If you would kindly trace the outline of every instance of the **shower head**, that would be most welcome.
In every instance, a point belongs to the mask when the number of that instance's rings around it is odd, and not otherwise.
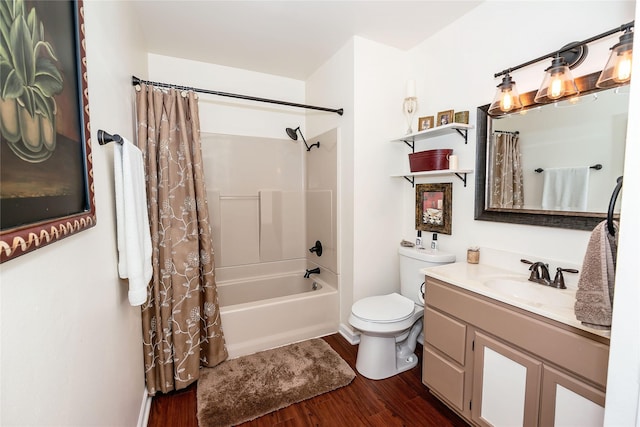
[[[307,151],[309,151],[315,146],[319,148],[320,147],[320,143],[319,141],[315,143],[310,146],[307,143],[305,138],[300,130],[300,126],[295,129],[290,128],[286,128],[286,132],[287,134],[292,140],[297,141],[297,133],[299,132],[303,140],[306,147]]]
[[[299,129],[299,127],[295,129],[290,128],[286,128],[286,132],[287,134],[292,140],[297,141],[297,132]]]

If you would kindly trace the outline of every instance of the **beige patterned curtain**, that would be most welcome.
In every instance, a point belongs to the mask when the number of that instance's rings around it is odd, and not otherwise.
[[[150,226],[153,249],[153,278],[149,284],[147,302],[142,306],[143,344],[147,389],[150,394],[182,389],[198,379],[200,366],[214,366],[227,358],[227,352],[222,330],[214,272],[213,250],[203,173],[197,95],[192,92],[179,92],[174,89],[163,90],[142,84],[136,95],[138,134],[138,145],[144,156]]]
[[[493,145],[490,158],[492,175],[490,177],[490,207],[495,208],[522,208],[524,204],[523,183],[523,174],[521,156],[519,142],[519,136],[514,133],[504,133],[492,133]]]

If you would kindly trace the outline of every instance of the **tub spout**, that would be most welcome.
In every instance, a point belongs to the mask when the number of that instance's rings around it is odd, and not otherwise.
[[[315,268],[310,270],[311,269],[307,269],[304,275],[304,278],[309,278],[311,274],[320,274],[320,268],[318,267]]]

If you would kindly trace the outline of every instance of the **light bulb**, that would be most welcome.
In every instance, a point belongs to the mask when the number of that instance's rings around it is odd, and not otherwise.
[[[511,110],[513,106],[513,101],[511,91],[505,91],[504,93],[503,91],[503,96],[501,104],[501,110],[505,112],[507,112]]]
[[[556,99],[562,96],[564,92],[563,87],[563,81],[562,76],[563,75],[559,74],[552,78],[550,85],[548,97],[552,99]]]
[[[632,62],[632,58],[631,51],[627,51],[622,54],[622,58],[619,58],[615,73],[614,74],[615,77],[614,80],[621,83],[629,80],[631,76]]]

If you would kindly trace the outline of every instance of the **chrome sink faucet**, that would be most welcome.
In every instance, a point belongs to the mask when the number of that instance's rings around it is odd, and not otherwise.
[[[558,267],[553,282],[550,278],[548,264],[541,262],[532,262],[525,259],[521,259],[521,263],[530,264],[529,270],[532,271],[528,280],[536,283],[561,289],[566,289],[563,274],[563,272],[578,273],[578,270]]]

